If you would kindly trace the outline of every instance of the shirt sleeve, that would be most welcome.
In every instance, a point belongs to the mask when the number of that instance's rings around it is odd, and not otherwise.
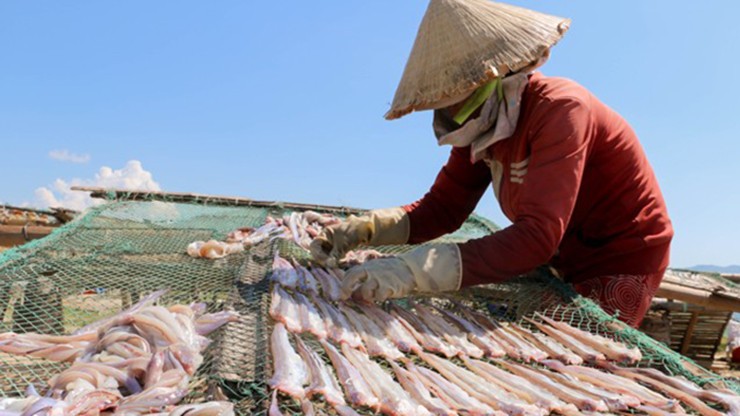
[[[498,282],[526,273],[547,262],[555,255],[568,225],[577,199],[589,147],[590,130],[592,125],[590,111],[586,104],[574,97],[541,102],[533,114],[533,127],[530,133],[530,152],[528,168],[523,183],[516,185],[521,187],[517,213],[510,226],[496,233],[460,245],[463,267],[463,286]]]
[[[409,243],[415,244],[425,242],[454,231],[460,227],[473,211],[485,191],[492,181],[490,171],[484,162],[470,163],[470,147],[452,148],[449,159],[438,175],[429,192],[421,199],[404,207],[409,216],[410,228]]]

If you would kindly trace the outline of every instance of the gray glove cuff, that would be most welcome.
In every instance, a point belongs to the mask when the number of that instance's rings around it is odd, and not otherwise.
[[[373,210],[366,214],[373,225],[373,231],[370,240],[368,244],[372,246],[387,245],[397,245],[407,243],[410,232],[410,223],[409,218],[405,210],[399,206],[392,208]]]

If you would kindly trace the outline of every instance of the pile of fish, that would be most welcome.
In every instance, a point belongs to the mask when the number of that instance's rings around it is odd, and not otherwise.
[[[276,255],[272,270],[272,297],[269,312],[275,323],[270,342],[273,368],[269,385],[273,390],[269,416],[280,416],[282,404],[300,406],[305,414],[321,414],[330,408],[339,415],[356,415],[360,409],[390,415],[518,415],[523,416],[613,414],[675,415],[692,411],[705,416],[740,415],[740,396],[725,390],[706,390],[683,378],[669,376],[657,370],[633,367],[643,358],[639,350],[543,316],[527,321],[527,326],[509,322],[500,322],[463,304],[448,300],[441,302],[390,301],[383,305],[359,303],[351,300],[342,301],[338,290],[343,274],[342,270],[302,266]]]
[[[196,241],[188,245],[187,252],[191,257],[213,259],[222,258],[230,254],[239,252],[265,241],[270,241],[277,238],[292,240],[299,246],[307,250],[312,240],[322,231],[324,227],[339,223],[339,219],[329,214],[321,214],[311,211],[300,212],[294,212],[281,218],[267,217],[265,224],[258,228],[240,228],[229,233],[225,241],[210,240],[206,241]]]
[[[160,291],[151,294],[132,307],[121,313],[86,326],[69,335],[20,334],[8,333],[0,334],[0,352],[71,363],[69,367],[49,380],[46,394],[41,397],[31,385],[25,398],[0,399],[0,416],[62,415],[222,415],[233,415],[233,406],[226,402],[217,402],[177,405],[188,392],[188,386],[191,378],[203,360],[201,353],[210,342],[205,336],[226,323],[237,319],[237,315],[231,312],[205,313],[205,304],[174,305],[167,308],[153,304],[165,291]]]

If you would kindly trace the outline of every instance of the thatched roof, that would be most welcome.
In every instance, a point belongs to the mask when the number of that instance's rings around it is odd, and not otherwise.
[[[59,208],[54,208],[49,210],[45,210],[7,205],[0,205],[0,225],[13,226],[17,225],[24,226],[41,226],[56,227],[68,221],[76,215],[75,211]]]
[[[728,311],[740,311],[740,286],[734,283],[718,274],[694,272],[695,271],[669,269],[666,273],[658,291],[656,297],[681,301],[707,310]]]
[[[0,246],[6,247],[11,247],[23,244],[28,241],[46,236],[58,227],[72,219],[77,213],[74,211],[63,209],[40,210],[31,208],[19,207],[7,205],[0,205]]]

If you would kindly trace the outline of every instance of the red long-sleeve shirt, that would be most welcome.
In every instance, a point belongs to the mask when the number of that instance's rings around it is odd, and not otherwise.
[[[667,267],[673,231],[657,181],[634,132],[624,119],[575,82],[566,79],[547,77],[534,73],[522,97],[522,107],[515,134],[489,147],[486,162],[470,163],[470,148],[454,148],[431,189],[422,199],[405,207],[410,217],[410,243],[425,242],[457,229],[471,213],[492,181],[502,210],[513,224],[498,232],[460,245],[463,264],[463,286],[503,281],[548,263],[554,267],[571,283],[603,275],[655,273]]]

